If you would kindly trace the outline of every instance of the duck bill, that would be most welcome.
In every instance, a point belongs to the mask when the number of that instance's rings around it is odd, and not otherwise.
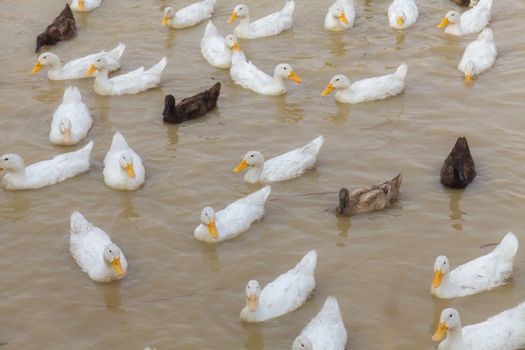
[[[465,81],[470,82],[472,82],[474,79],[474,75],[472,74],[465,74]]]
[[[169,20],[168,16],[163,16],[163,18],[161,22],[161,25],[165,26],[168,25]]]
[[[113,268],[118,277],[120,277],[124,276],[125,273],[122,267],[121,263],[120,258],[115,258],[112,263]]]
[[[125,168],[127,175],[131,178],[135,178],[136,176],[135,171],[134,173],[133,165],[129,163],[128,163]]]
[[[442,282],[443,274],[443,272],[439,271],[435,271],[434,277],[432,283],[432,288],[439,288]]]
[[[251,295],[247,297],[247,305],[250,312],[254,312],[257,310],[258,300],[256,295]]]
[[[63,133],[64,137],[64,141],[67,143],[70,143],[71,141],[71,130],[69,129],[64,129]]]
[[[237,18],[238,20],[238,16],[236,12],[233,12],[227,21],[228,25],[229,24],[233,23]]]
[[[325,96],[329,94],[334,90],[334,86],[330,83],[321,94],[323,96]]]
[[[348,25],[349,23],[344,13],[340,15],[339,18],[343,24]]]
[[[232,49],[234,51],[239,52],[241,51],[239,46],[238,43],[234,43]]]
[[[301,84],[302,82],[302,81],[298,75],[293,71],[291,71],[288,77],[288,79],[293,81],[297,83],[297,84]]]
[[[446,322],[440,322],[438,327],[435,333],[432,338],[432,340],[437,341],[439,341],[444,338],[447,332],[448,328],[445,323]]]
[[[437,28],[441,29],[446,27],[447,25],[448,27],[449,22],[448,18],[444,18],[439,24],[437,27]]]
[[[398,26],[403,26],[405,22],[404,18],[402,17],[397,17],[396,21]]]
[[[211,220],[208,224],[208,228],[210,235],[213,239],[217,239],[219,235],[218,232],[217,227],[216,229],[216,224],[214,220]]]
[[[0,172],[3,171],[5,171],[3,170],[5,169],[0,167]]]
[[[78,10],[80,11],[84,11],[85,7],[84,0],[78,0]]]
[[[87,73],[86,74],[87,77],[92,76],[95,72],[97,69],[95,65],[93,64],[91,64]]]
[[[37,61],[31,71],[31,74],[35,74],[41,70],[44,66],[38,61]]]
[[[236,173],[238,173],[244,170],[248,165],[247,161],[246,160],[242,160],[234,169],[233,171]]]

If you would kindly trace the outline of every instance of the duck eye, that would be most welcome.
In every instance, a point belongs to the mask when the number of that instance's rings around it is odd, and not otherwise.
[[[7,161],[10,159],[6,158],[3,160]]]
[[[335,80],[337,81],[341,80],[339,79],[339,78]]]
[[[287,70],[287,67],[283,67],[284,70]]]
[[[451,314],[450,313],[449,318],[452,318],[453,316],[453,314]]]

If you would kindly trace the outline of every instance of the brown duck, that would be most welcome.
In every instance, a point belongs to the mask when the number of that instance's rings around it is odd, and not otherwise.
[[[465,137],[459,137],[456,142],[452,150],[446,159],[441,169],[440,175],[441,183],[446,187],[459,189],[464,188],[473,181],[476,175],[475,166],[473,159],[470,152],[467,140]]]
[[[469,6],[470,4],[470,0],[451,0],[455,3],[462,6]]]
[[[402,181],[402,177],[400,173],[396,177],[389,181],[386,181],[377,185],[367,188],[356,189],[350,193],[348,189],[342,188],[339,193],[339,205],[336,210],[338,214],[350,216],[373,211],[385,209],[397,200],[399,196],[399,191]]]
[[[75,19],[71,10],[68,3],[62,12],[55,18],[52,24],[47,27],[45,31],[37,36],[36,43],[36,48],[35,52],[39,52],[42,46],[47,45],[53,45],[60,41],[69,39],[73,38],[76,33],[76,24]]]
[[[186,98],[176,105],[174,95],[167,95],[165,98],[165,107],[163,113],[163,120],[168,123],[173,123],[177,124],[189,120],[205,115],[209,111],[216,107],[218,97],[219,97],[221,85],[220,82],[218,82],[210,88],[191,97]]]

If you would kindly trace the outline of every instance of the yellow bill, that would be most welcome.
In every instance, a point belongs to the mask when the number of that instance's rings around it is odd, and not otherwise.
[[[91,64],[87,73],[86,72],[86,76],[88,76],[88,77],[94,74],[94,73],[97,69],[95,65],[93,64]]]
[[[342,22],[343,24],[348,25],[349,23],[344,13],[342,13],[339,18]]]
[[[231,24],[232,23],[237,19],[238,19],[238,16],[236,12],[234,11],[231,15],[227,21],[227,23]]]
[[[233,51],[237,51],[237,52],[241,51],[239,46],[238,43],[234,43],[233,47],[232,48]]]
[[[397,17],[396,21],[398,26],[403,26],[405,22],[405,19],[403,17],[399,16],[400,17]]]
[[[64,137],[64,141],[67,143],[70,143],[71,141],[71,133],[70,129],[64,129],[63,133]]]
[[[439,341],[445,337],[447,332],[448,328],[445,323],[446,322],[440,322],[440,323],[435,333],[432,338],[432,340],[437,341]]]
[[[247,302],[249,311],[254,312],[257,310],[257,306],[258,302],[257,297],[256,295],[252,295],[247,297]]]
[[[474,75],[472,74],[466,74],[465,76],[465,80],[469,82],[474,80]]]
[[[125,168],[127,175],[131,178],[135,178],[136,176],[135,171],[134,173],[133,165],[129,163],[128,163]]]
[[[208,224],[208,228],[210,233],[210,235],[213,239],[217,239],[218,237],[218,231],[216,227],[215,221],[214,220],[210,220]]]
[[[247,161],[246,160],[242,160],[234,169],[233,171],[236,173],[238,173],[244,170],[248,165]]]
[[[321,94],[323,96],[325,96],[332,92],[334,89],[334,87],[330,82],[327,87],[325,89]]]
[[[78,10],[80,11],[84,11],[85,7],[84,0],[78,0]]]
[[[122,267],[120,260],[120,258],[115,258],[112,263],[113,268],[118,277],[120,277],[124,275],[125,273]]]
[[[447,17],[445,17],[439,24],[437,27],[437,28],[441,29],[446,27],[447,25],[448,27],[449,21]]]
[[[288,77],[288,79],[293,81],[299,84],[303,83],[302,82],[302,81],[298,75],[293,71],[291,71]]]
[[[439,288],[441,284],[443,276],[443,272],[439,271],[436,271],[432,282],[432,287],[435,288]]]
[[[165,26],[168,25],[169,20],[168,16],[163,16],[163,18],[161,22],[161,25]]]
[[[41,61],[37,61],[31,71],[32,74],[34,74],[38,72],[44,67],[40,62]]]

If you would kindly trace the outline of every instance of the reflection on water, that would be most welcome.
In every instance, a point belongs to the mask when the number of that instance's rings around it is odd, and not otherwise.
[[[396,45],[401,45],[405,40],[405,32],[400,30],[396,32]]]
[[[449,205],[450,213],[449,217],[452,223],[452,227],[458,231],[462,231],[462,223],[463,219],[462,217],[465,213],[461,211],[460,207],[459,202],[462,196],[465,191],[463,190],[449,190]]]
[[[338,103],[336,102],[337,109],[338,109],[337,113],[330,113],[324,118],[332,122],[336,125],[345,125],[348,120],[351,114],[351,104],[342,103]]]
[[[165,48],[170,49],[174,46],[174,41],[176,37],[178,31],[170,29],[166,27],[166,31],[167,31],[166,35],[165,44]]]
[[[336,57],[340,56],[344,56],[347,52],[346,46],[343,40],[345,33],[346,32],[330,32],[329,36],[330,40],[330,51],[332,55]]]
[[[276,111],[275,118],[280,121],[292,124],[297,124],[304,119],[304,111],[303,107],[299,104],[295,103],[286,103],[285,99],[279,98],[273,98],[274,103],[275,101]]]
[[[94,283],[98,291],[102,294],[106,308],[111,311],[119,313],[125,312],[122,308],[122,299],[120,291],[120,282],[114,282],[108,284]]]
[[[132,200],[133,196],[133,193],[123,192],[120,197],[121,207],[124,209],[120,212],[119,217],[127,219],[134,218],[139,218],[140,214],[139,213],[135,211]]]
[[[336,215],[336,227],[339,232],[339,236],[344,237],[348,237],[348,234],[352,226],[351,222],[350,217],[347,217],[338,215],[337,217]]]
[[[244,323],[243,321],[242,326],[243,331],[246,335],[246,339],[243,344],[245,349],[254,350],[262,350],[264,347],[263,335],[258,325],[254,324]]]
[[[214,244],[210,244],[198,242],[201,244],[201,255],[202,259],[206,264],[206,266],[208,266],[210,271],[218,271],[220,267],[220,263],[216,245]]]
[[[173,146],[177,145],[179,141],[179,125],[172,125],[165,123],[164,123],[166,127],[166,132],[169,142],[170,145]],[[174,149],[174,147],[169,147],[169,149]]]
[[[6,199],[0,202],[0,217],[2,220],[17,221],[26,217],[28,211],[31,207],[31,197],[30,192],[26,191],[22,191],[10,192],[4,191],[4,195],[2,196]],[[0,176],[4,176],[1,173]]]

